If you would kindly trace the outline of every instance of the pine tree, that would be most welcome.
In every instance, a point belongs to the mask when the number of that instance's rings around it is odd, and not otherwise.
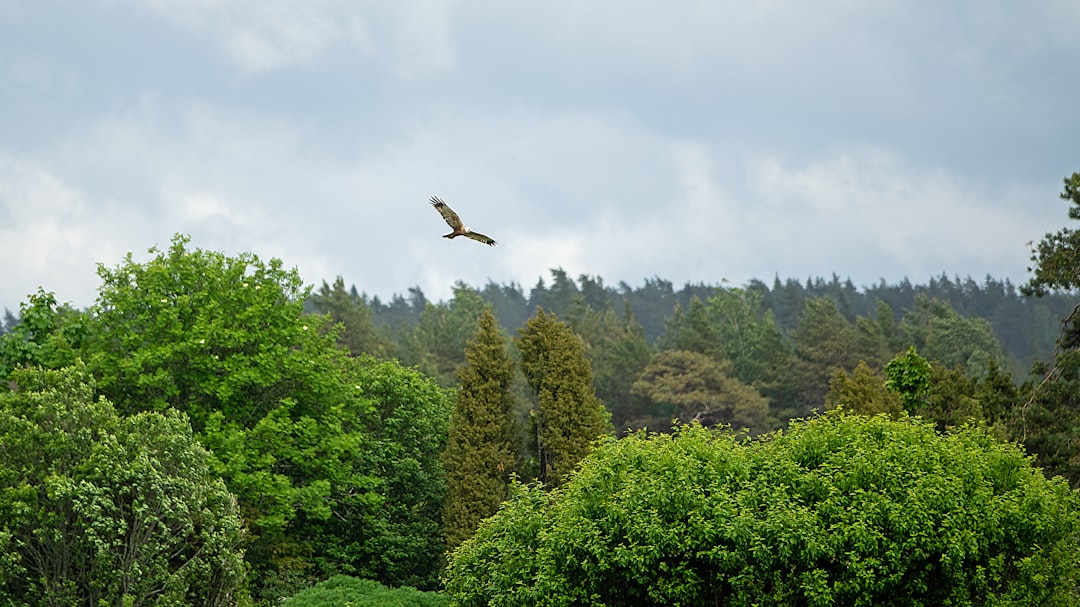
[[[607,430],[607,415],[600,400],[595,396],[591,366],[585,354],[584,341],[565,323],[558,321],[554,314],[546,314],[541,308],[519,331],[517,343],[522,359],[522,370],[530,386],[536,395],[539,408],[534,417],[540,480],[549,487],[557,487],[589,452],[597,438]]]
[[[507,492],[507,482],[515,461],[515,442],[510,389],[515,370],[494,316],[489,307],[480,316],[477,333],[465,348],[466,365],[458,370],[459,386],[443,459],[448,481],[448,492],[443,511],[443,531],[449,551],[471,536],[481,520],[495,513]]]

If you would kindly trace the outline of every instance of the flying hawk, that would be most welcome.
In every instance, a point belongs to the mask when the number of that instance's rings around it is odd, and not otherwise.
[[[450,234],[444,235],[445,238],[452,239],[458,236],[463,236],[493,246],[497,244],[495,240],[485,235],[473,231],[465,225],[455,211],[454,211],[440,198],[436,196],[431,196],[431,203],[453,230]]]

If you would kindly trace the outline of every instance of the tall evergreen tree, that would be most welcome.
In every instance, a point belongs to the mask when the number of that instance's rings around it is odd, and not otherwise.
[[[446,450],[442,455],[448,483],[448,491],[442,517],[447,547],[450,551],[472,535],[481,520],[494,514],[506,496],[508,480],[515,463],[515,442],[512,412],[513,400],[510,390],[515,370],[503,336],[490,308],[482,313],[475,336],[465,347],[466,365],[458,370],[459,381]]]
[[[537,399],[539,408],[534,417],[540,480],[548,486],[558,486],[576,466],[591,450],[596,439],[606,431],[607,421],[603,405],[594,393],[591,366],[585,354],[585,343],[567,324],[557,320],[554,314],[546,314],[541,308],[520,331],[516,342],[522,358],[521,363],[524,374]]]

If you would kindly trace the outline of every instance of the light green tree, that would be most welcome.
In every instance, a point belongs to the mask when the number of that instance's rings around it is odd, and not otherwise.
[[[904,409],[908,413],[913,414],[926,405],[930,393],[931,365],[925,358],[918,355],[913,345],[903,355],[899,355],[885,365],[886,387],[898,394]]]
[[[580,471],[557,493],[519,487],[504,507],[453,554],[443,579],[452,604],[467,607],[487,605],[553,606],[580,605],[714,605],[721,607],[809,605],[959,605],[1072,606],[1080,602],[1080,498],[1060,479],[1045,479],[1021,450],[968,426],[946,436],[919,420],[828,413],[753,443],[740,442],[734,435],[690,425],[671,435],[637,435],[604,444],[584,461]]]
[[[335,572],[362,575],[390,584],[434,585],[443,544],[439,518],[446,484],[439,456],[445,444],[450,405],[446,394],[419,372],[366,356],[353,357],[337,344],[337,328],[328,317],[303,313],[309,293],[295,270],[286,270],[281,261],[188,248],[189,238],[177,235],[167,251],[152,249],[149,261],[137,263],[130,255],[116,268],[98,268],[103,281],[80,352],[99,383],[99,390],[123,413],[176,410],[188,413],[197,438],[212,451],[211,466],[237,497],[248,531],[245,555],[254,599],[271,601]]]
[[[0,605],[97,607],[104,604],[132,606],[184,605],[216,607],[237,604],[243,587],[242,526],[235,500],[208,467],[208,454],[193,437],[187,419],[175,410],[120,416],[108,401],[93,397],[93,381],[81,364],[58,370],[20,369],[11,373],[12,390],[0,389],[0,554]]]

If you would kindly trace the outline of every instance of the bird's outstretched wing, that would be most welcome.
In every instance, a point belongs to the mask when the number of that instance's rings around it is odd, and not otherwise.
[[[440,198],[436,196],[431,196],[431,203],[444,219],[447,223],[455,232],[460,231],[463,227],[463,223],[459,216]]]
[[[490,246],[493,246],[497,244],[495,240],[485,235],[472,231],[466,231],[463,235],[468,238],[481,242]]]

